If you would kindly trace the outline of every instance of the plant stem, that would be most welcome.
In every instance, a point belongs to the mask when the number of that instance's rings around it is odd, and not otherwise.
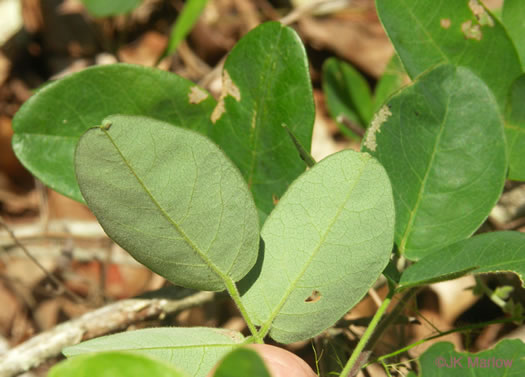
[[[225,279],[226,287],[229,294],[235,303],[239,310],[246,323],[256,342],[257,343],[262,344],[264,343],[255,326],[251,320],[246,309],[243,304],[241,299],[240,294],[235,283],[232,279]]]
[[[393,295],[393,291],[390,291],[388,295],[383,302],[372,319],[369,325],[351,355],[350,359],[349,359],[339,377],[345,377],[350,376],[350,372],[354,370],[354,367],[357,361],[372,335],[375,329],[383,315],[390,303]]]
[[[385,311],[389,305],[395,292],[394,290],[391,290],[374,316],[367,329],[363,335],[342,372],[339,377],[354,377],[367,361],[373,349],[386,329],[395,322],[407,304],[419,288],[410,288],[405,293],[393,309],[383,321],[379,322]]]
[[[431,340],[448,335],[452,333],[458,332],[467,331],[479,328],[483,328],[489,325],[495,324],[506,323],[510,323],[516,321],[522,320],[525,318],[505,318],[503,319],[490,321],[461,327],[443,332],[439,332],[438,334],[422,339],[407,346],[397,350],[391,353],[384,355],[369,363],[379,362],[381,363],[385,360],[392,357],[405,352],[419,345]]]

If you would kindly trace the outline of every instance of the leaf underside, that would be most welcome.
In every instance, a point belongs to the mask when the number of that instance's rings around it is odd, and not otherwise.
[[[334,323],[362,298],[381,273],[388,262],[392,248],[394,220],[393,199],[387,175],[381,165],[367,154],[346,150],[327,157],[301,176],[293,183],[264,224],[261,234],[263,247],[256,266],[240,283],[242,299],[252,319],[264,329],[271,329],[270,336],[278,342],[287,343],[308,339],[323,331]]]
[[[192,377],[204,377],[219,360],[243,341],[243,337],[240,333],[230,330],[199,327],[189,328],[151,328],[125,332],[96,338],[65,349],[62,352],[68,357],[107,351],[124,351],[138,353],[158,359],[174,365]]]
[[[140,262],[177,285],[200,290],[224,290],[226,280],[238,281],[249,271],[257,258],[259,238],[259,227],[255,205],[245,182],[237,169],[217,146],[199,133],[147,118],[128,116],[112,116],[105,121],[109,129],[104,126],[87,131],[78,144],[75,160],[77,178],[85,200],[108,235]]]

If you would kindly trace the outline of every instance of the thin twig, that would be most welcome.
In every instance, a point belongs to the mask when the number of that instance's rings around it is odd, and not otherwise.
[[[339,115],[336,119],[337,122],[342,124],[348,128],[348,129],[361,138],[363,138],[365,134],[366,130],[361,127],[350,121],[347,117],[343,115]]]
[[[204,292],[192,293],[188,290],[181,290],[180,297],[174,298],[126,299],[103,307],[85,314],[80,317],[61,324],[48,331],[39,334],[4,354],[2,363],[0,363],[0,377],[11,377],[35,367],[47,360],[60,355],[63,348],[77,344],[82,341],[122,329],[148,318],[157,317],[200,305],[210,301],[214,298],[214,292]]]
[[[80,303],[84,300],[75,293],[67,288],[65,285],[52,274],[46,270],[46,269],[29,251],[16,237],[14,233],[0,216],[0,224],[8,233],[14,242],[24,253],[38,268],[42,270],[46,277],[55,284],[55,289],[57,294],[64,293],[76,302]]]

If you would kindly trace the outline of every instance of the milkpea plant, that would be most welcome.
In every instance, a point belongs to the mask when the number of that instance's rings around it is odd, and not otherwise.
[[[368,362],[380,362],[390,376],[390,360],[413,346],[385,355],[370,354],[387,327],[398,322],[400,312],[419,287],[464,275],[506,271],[516,273],[523,283],[525,272],[525,233],[502,231],[474,235],[502,194],[505,179],[525,181],[525,24],[525,1],[506,0],[499,19],[476,0],[441,1],[377,0],[377,12],[398,53],[374,95],[352,68],[339,61],[329,61],[324,70],[327,102],[335,117],[342,113],[368,127],[360,152],[344,150],[315,163],[309,155],[315,108],[304,47],[295,31],[276,22],[264,23],[244,36],[228,55],[222,74],[223,88],[218,100],[198,86],[174,74],[150,68],[123,64],[93,67],[46,86],[25,103],[15,117],[13,145],[18,158],[33,174],[53,189],[89,206],[108,235],[140,262],[177,286],[206,291],[226,291],[239,309],[251,333],[247,338],[235,331],[210,328],[147,328],[94,339],[63,350],[70,359],[52,369],[51,377],[93,375],[98,370],[117,370],[120,376],[146,375],[203,377],[222,359],[215,375],[269,376],[259,357],[239,345],[264,342],[267,337],[284,344],[310,339],[330,328],[362,299],[383,273],[390,290],[345,365],[341,365],[340,376],[354,376]],[[438,357],[512,358],[512,366],[470,368],[471,376],[525,375],[525,344],[519,340],[504,340],[493,349],[476,355],[455,351],[451,343],[436,343],[420,356],[411,376],[464,376],[464,369],[438,369],[434,362]],[[506,301],[507,322],[523,320],[521,305]],[[400,295],[399,303],[385,315],[394,295]],[[407,74],[412,81],[403,87],[400,73]]]

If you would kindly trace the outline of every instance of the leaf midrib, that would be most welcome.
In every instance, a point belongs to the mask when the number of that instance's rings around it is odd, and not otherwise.
[[[151,200],[161,213],[182,237],[187,244],[194,250],[197,255],[225,284],[225,287],[229,278],[219,270],[199,247],[189,238],[181,227],[171,217],[156,199],[141,178],[137,175],[135,171],[116,143],[107,130],[99,128],[105,134],[132,174]]]
[[[331,222],[314,250],[305,264],[303,268],[289,286],[279,303],[269,317],[267,321],[263,324],[259,333],[264,335],[270,328],[273,322],[278,315],[280,311],[285,304],[289,297],[295,289],[298,282],[302,277],[319,251],[334,224],[337,220],[348,202],[365,169],[368,164],[369,160],[366,160],[363,164],[358,174],[345,199]]]
[[[421,182],[421,185],[418,191],[416,202],[413,209],[410,213],[409,219],[403,235],[400,242],[399,249],[400,253],[404,253],[406,245],[411,234],[412,229],[419,207],[421,203],[429,176],[437,154],[437,148],[440,143],[445,127],[446,122],[448,115],[450,104],[451,95],[447,100],[447,104],[445,113],[442,121],[440,126],[440,130],[437,136],[429,163],[427,169],[423,178]]]
[[[266,97],[270,87],[272,83],[272,80],[266,80],[267,84],[263,89],[264,94],[259,96],[259,99],[256,101],[254,111],[256,115],[255,127],[251,133],[250,142],[252,153],[251,160],[250,169],[247,181],[250,187],[253,186],[253,177],[255,173],[255,168],[257,157],[257,149],[259,138],[260,132],[260,128],[258,125],[260,121],[260,110],[264,105],[266,101]],[[268,58],[265,64],[265,72],[269,71],[268,67],[271,67],[271,63],[273,60],[276,49],[280,42],[283,31],[283,27],[280,27],[276,42],[275,43],[270,54],[268,54]],[[269,76],[266,73],[265,77]]]

